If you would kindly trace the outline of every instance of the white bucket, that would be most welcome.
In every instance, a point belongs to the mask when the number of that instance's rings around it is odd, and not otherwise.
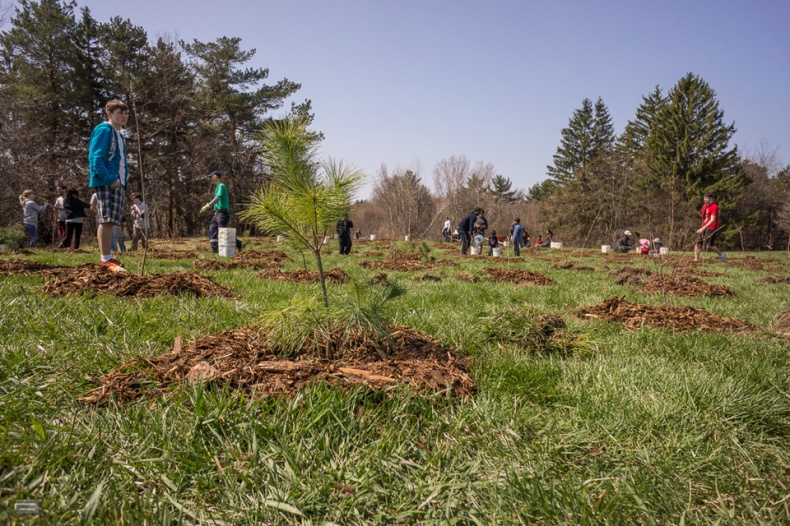
[[[509,242],[507,241],[503,241],[502,245],[503,247],[507,247],[509,246]]]
[[[224,257],[233,257],[235,254],[235,248],[236,250],[235,243],[231,245],[222,245],[218,247],[219,256]]]
[[[4,251],[8,250],[8,245],[4,244],[0,244],[0,251]]]
[[[669,247],[661,247],[659,250],[660,255],[668,255],[669,253]]]
[[[405,241],[408,242],[410,241],[410,236],[406,235],[408,236],[405,236]]]
[[[339,238],[339,234],[334,234],[333,238],[336,240],[340,239]]]
[[[611,246],[609,245],[602,245],[601,248],[601,252],[604,254],[606,254],[610,252],[611,250]]]
[[[278,242],[282,242],[284,240],[284,236],[280,235],[279,234],[276,238],[277,243]]]
[[[551,242],[550,244],[550,248],[555,249],[562,249],[562,242]]]
[[[502,255],[502,248],[500,247],[495,247],[492,249],[492,253],[493,257],[501,257]]]
[[[236,228],[218,228],[218,241],[219,245],[235,245],[236,237]]]
[[[480,247],[476,246],[472,246],[471,249],[471,255],[480,255],[481,250]]]
[[[324,244],[328,244],[329,242],[329,237],[327,236],[328,237],[324,237],[323,245]]]
[[[372,241],[376,240],[376,235],[371,234],[369,237],[370,240]]]

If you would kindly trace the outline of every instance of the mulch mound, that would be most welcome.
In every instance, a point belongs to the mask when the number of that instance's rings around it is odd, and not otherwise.
[[[476,283],[480,281],[479,277],[469,272],[459,272],[455,274],[455,279],[459,281],[463,281],[467,282]]]
[[[228,260],[224,260],[211,258],[202,259],[194,262],[196,268],[207,270],[226,270],[236,268],[242,268],[250,270],[256,270],[275,269],[280,267],[283,262],[289,262],[293,260],[283,251],[261,252],[251,250],[247,250],[234,256]]]
[[[482,269],[489,274],[495,281],[501,281],[519,284],[551,285],[555,282],[544,275],[530,270],[508,269],[493,267],[487,267]]]
[[[280,281],[289,281],[297,283],[316,283],[320,281],[320,277],[318,271],[302,270],[284,271],[272,270],[268,270],[257,274],[260,279],[272,279]],[[333,268],[324,272],[325,279],[330,282],[340,284],[346,283],[351,281],[351,277],[340,268]]]
[[[151,249],[150,248],[146,251],[141,249],[136,251],[128,251],[123,254],[123,257],[136,258],[157,259],[168,260],[197,259],[199,254],[194,250],[173,250]]]
[[[160,295],[176,295],[191,293],[201,296],[222,296],[230,298],[236,297],[230,288],[218,284],[202,274],[191,272],[180,272],[147,276],[143,276],[129,272],[113,272],[98,265],[90,264],[61,270],[55,280],[46,284],[41,288],[42,292],[53,295],[82,294],[88,291],[125,297],[152,297]]]
[[[387,254],[384,260],[362,260],[357,263],[362,267],[368,269],[379,269],[383,270],[408,272],[422,270],[428,270],[437,266],[459,266],[456,262],[449,260],[443,260],[437,261],[432,258],[428,261],[425,261],[423,255],[419,253],[408,253],[395,250],[390,250]]]
[[[447,277],[446,273],[440,271],[436,273],[428,273],[428,272],[416,274],[412,278],[413,281],[429,281],[438,282]]]
[[[28,259],[0,259],[0,275],[25,275],[42,274],[47,275],[56,274],[65,269],[74,267],[65,267],[44,265]]]
[[[252,329],[244,328],[203,337],[182,350],[180,338],[176,340],[173,352],[150,359],[134,359],[97,378],[99,386],[78,398],[84,402],[100,405],[114,398],[121,403],[145,395],[154,395],[171,386],[200,381],[260,395],[273,394],[292,394],[309,385],[319,383],[342,387],[365,385],[372,389],[384,389],[399,385],[408,385],[420,392],[437,392],[449,390],[453,396],[468,397],[476,392],[478,386],[467,373],[468,358],[411,328],[392,326],[390,330],[394,344],[392,348],[382,347],[361,334],[354,341],[349,341],[341,356],[334,359],[306,355],[294,360],[279,359],[262,337]]]
[[[778,284],[790,284],[790,276],[768,276],[757,281],[763,283]]]
[[[664,327],[677,331],[699,330],[740,332],[759,330],[755,326],[747,322],[734,318],[720,316],[703,310],[685,306],[662,306],[654,307],[628,302],[621,298],[611,298],[596,306],[579,308],[574,312],[581,317],[609,321],[621,322],[625,328],[632,330],[637,329],[644,325]]]
[[[734,297],[735,293],[726,286],[720,285],[710,284],[693,276],[672,274],[670,275],[664,275],[663,281],[659,275],[654,275],[646,281],[642,287],[642,290],[647,293],[664,293],[671,295],[684,297],[703,296],[727,296]]]

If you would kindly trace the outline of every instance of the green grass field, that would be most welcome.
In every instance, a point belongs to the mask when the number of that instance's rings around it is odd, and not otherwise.
[[[495,265],[541,272],[556,281],[552,286],[517,286],[507,283],[458,281],[453,275],[462,271],[481,276],[490,258],[457,259],[461,267],[441,267],[447,277],[438,282],[412,281],[410,272],[387,273],[408,292],[390,303],[388,314],[395,323],[416,328],[474,358],[470,372],[480,388],[469,400],[412,392],[405,386],[378,392],[362,387],[348,391],[317,385],[294,396],[255,397],[207,385],[173,387],[164,395],[96,408],[75,399],[96,386],[94,378],[137,356],[151,357],[170,351],[177,336],[189,341],[208,334],[249,325],[265,310],[298,295],[319,294],[319,286],[260,280],[248,270],[203,271],[215,281],[232,288],[240,300],[185,296],[127,300],[105,295],[50,297],[37,291],[46,280],[39,276],[0,276],[0,524],[413,524],[790,524],[790,339],[769,332],[778,313],[790,309],[790,285],[758,283],[760,277],[789,274],[790,262],[782,253],[770,272],[742,269],[707,257],[705,269],[726,274],[703,279],[732,288],[736,298],[666,298],[667,305],[688,305],[750,322],[763,330],[750,333],[682,332],[646,327],[627,332],[620,324],[578,319],[571,310],[617,296],[648,305],[664,305],[664,298],[619,285],[603,271],[551,270],[549,265],[579,251],[563,250],[531,253],[521,262]],[[577,343],[572,353],[534,352],[492,339],[484,329],[491,316],[514,307],[562,315]],[[377,273],[357,265],[369,244],[356,243],[350,257],[327,254],[324,268],[341,267],[360,283]],[[96,262],[95,254],[38,251],[24,257],[46,264],[73,265]],[[145,266],[151,274],[192,269],[192,260],[151,260]],[[332,302],[344,302],[357,293],[353,284],[329,285]],[[38,499],[39,515],[17,515],[14,504],[23,499]],[[301,269],[302,259],[295,251],[285,269]],[[597,266],[604,257],[592,254],[576,263]],[[646,257],[634,264],[655,268],[655,262]],[[138,259],[126,258],[127,267],[135,271]],[[434,248],[432,256],[457,258]],[[264,249],[283,248],[267,241]]]

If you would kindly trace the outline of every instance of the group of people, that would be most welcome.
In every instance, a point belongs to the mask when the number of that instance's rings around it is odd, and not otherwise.
[[[466,255],[471,245],[480,246],[485,240],[485,234],[488,227],[488,221],[485,216],[485,212],[481,207],[477,207],[460,221],[455,232],[451,233],[451,223],[449,218],[446,219],[442,232],[445,242],[450,242],[454,235],[458,236],[461,243],[461,254]],[[509,234],[514,250],[514,255],[519,256],[521,248],[531,246],[531,239],[528,233],[521,223],[520,217],[516,217],[510,227]],[[541,234],[535,242],[535,248],[550,248],[553,237],[551,230],[546,230],[546,241]],[[500,238],[496,235],[496,231],[492,231],[487,241],[489,249],[489,255],[493,255],[494,249],[499,247]]]
[[[58,212],[58,226],[61,239],[60,247],[70,247],[79,248],[86,210],[90,209],[95,213],[98,226],[97,233],[101,265],[113,271],[123,271],[123,265],[111,254],[118,248],[125,252],[125,245],[122,225],[124,214],[129,171],[125,138],[121,132],[128,119],[129,110],[126,104],[119,100],[111,100],[105,106],[106,121],[97,125],[91,135],[88,157],[89,165],[89,187],[95,192],[89,202],[82,201],[77,189],[59,185],[57,189],[59,196],[52,206]],[[229,220],[228,193],[220,172],[214,171],[208,176],[214,186],[214,199],[202,207],[200,211],[204,212],[212,207],[214,212],[209,229],[209,241],[213,252],[218,252],[218,230],[227,226]],[[50,206],[46,203],[39,205],[35,200],[35,191],[26,189],[18,198],[23,210],[23,225],[29,238],[28,247],[35,247],[38,240],[38,216]],[[148,234],[150,227],[150,212],[140,193],[133,193],[130,212],[134,222],[132,250],[136,250],[141,241],[143,248],[148,248]],[[236,248],[241,251],[242,243],[236,239]]]
[[[694,246],[694,261],[699,261],[701,252],[705,250],[710,250],[718,255],[720,261],[726,261],[726,254],[715,245],[715,239],[719,229],[719,207],[712,193],[708,192],[703,195],[703,204],[699,213],[702,223],[701,227],[696,230],[696,238]],[[617,253],[623,253],[633,250],[641,254],[660,254],[663,245],[660,238],[656,237],[651,241],[646,238],[639,239],[637,244],[633,243],[629,237],[633,235],[630,230],[625,230],[615,243],[613,250]]]

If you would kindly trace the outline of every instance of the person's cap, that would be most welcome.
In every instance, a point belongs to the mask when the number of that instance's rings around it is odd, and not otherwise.
[[[210,179],[211,177],[216,176],[221,178],[222,176],[220,171],[216,170],[214,171],[213,171],[206,177]]]
[[[625,230],[624,233],[627,237],[628,236],[632,235],[631,231],[629,230]]]
[[[654,238],[653,242],[656,243],[660,242],[660,238],[656,237],[657,238]]]

